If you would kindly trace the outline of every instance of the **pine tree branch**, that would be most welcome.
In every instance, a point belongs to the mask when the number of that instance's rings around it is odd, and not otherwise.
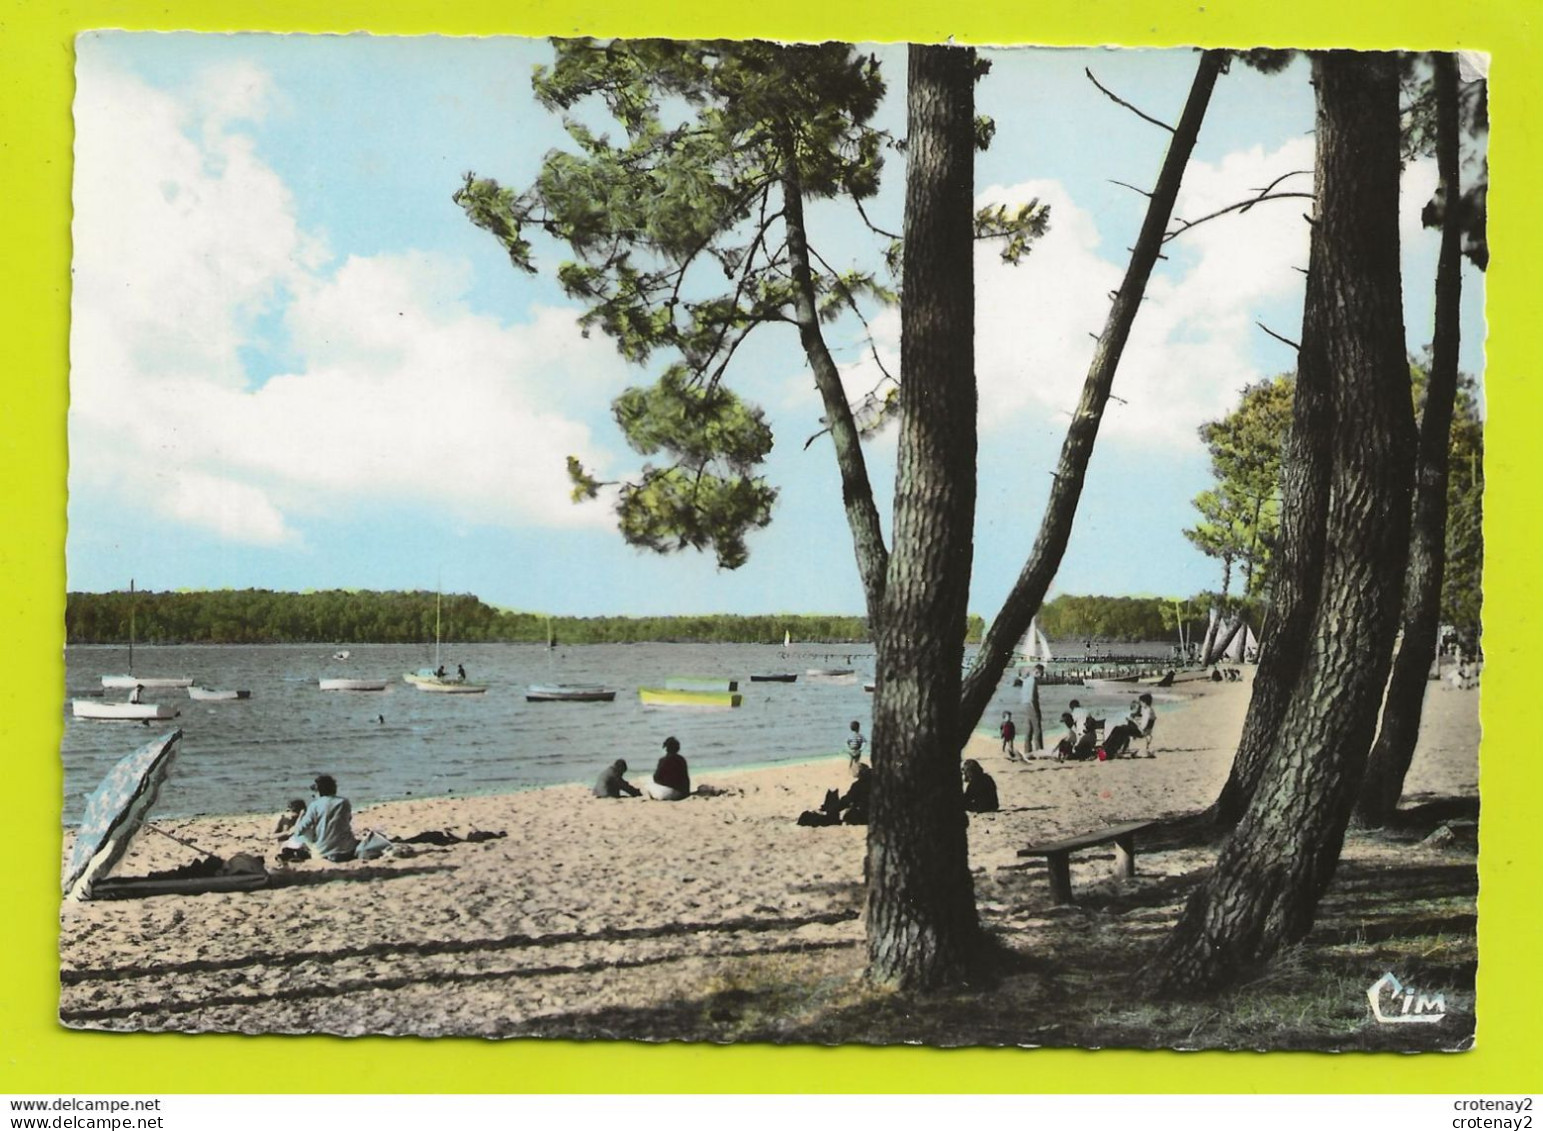
[[[1118,366],[1163,242],[1163,237],[1213,90],[1227,56],[1224,51],[1208,50],[1201,55],[1195,77],[1154,187],[1135,248],[1088,369],[1078,409],[1066,433],[1049,498],[1031,554],[986,633],[961,689],[958,739],[962,747],[996,689],[1016,643],[1039,608],[1065,554],[1091,454]]]
[[[1248,200],[1238,202],[1201,217],[1194,221],[1186,221],[1181,218],[1173,217],[1180,227],[1165,234],[1163,238],[1164,244],[1186,233],[1196,226],[1208,221],[1233,212],[1245,212],[1258,203],[1270,200],[1297,198],[1315,199],[1314,194],[1297,192],[1277,193],[1271,194],[1267,192]]]
[[[1090,68],[1085,68],[1085,73],[1088,78],[1100,91],[1117,104],[1129,110],[1147,122],[1165,129],[1171,134],[1175,133],[1175,128],[1160,120],[1145,113],[1130,103],[1122,99],[1101,84],[1096,78]]]
[[[1300,351],[1301,347],[1299,342],[1294,341],[1272,330],[1261,322],[1256,320],[1255,324],[1265,333],[1295,350]]]

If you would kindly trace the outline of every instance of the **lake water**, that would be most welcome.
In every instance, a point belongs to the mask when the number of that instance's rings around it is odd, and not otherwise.
[[[65,823],[78,821],[85,799],[118,758],[153,735],[180,726],[185,738],[155,812],[164,816],[280,811],[288,798],[304,796],[315,773],[331,772],[356,805],[404,798],[515,791],[592,780],[617,757],[627,759],[633,778],[650,774],[666,735],[678,736],[695,781],[710,781],[712,771],[802,761],[841,754],[853,718],[870,733],[871,696],[862,689],[874,666],[872,647],[660,644],[571,646],[551,652],[539,645],[447,645],[441,652],[449,669],[464,663],[470,678],[489,687],[483,696],[422,693],[400,679],[431,661],[426,649],[417,646],[349,645],[351,659],[335,661],[331,645],[136,647],[135,668],[141,676],[189,676],[205,687],[250,689],[251,700],[195,703],[183,690],[146,689],[144,701],[174,704],[182,715],[169,723],[138,724],[73,719],[66,701],[62,748]],[[636,690],[679,675],[737,678],[744,701],[739,709],[708,711],[642,707]],[[126,671],[126,648],[76,645],[65,649],[69,694],[101,693],[100,676]],[[598,683],[619,691],[613,703],[527,703],[525,688],[541,682]],[[1093,708],[1124,709],[1129,692],[1095,693],[1080,687],[1046,687],[1040,693],[1047,726],[1074,696]],[[1023,716],[1010,670],[979,725],[994,734],[1003,709]],[[321,692],[316,680],[335,676],[386,679],[385,692]],[[858,674],[848,682],[813,681],[804,673],[815,668],[852,667]],[[797,672],[795,683],[749,682],[751,674]]]

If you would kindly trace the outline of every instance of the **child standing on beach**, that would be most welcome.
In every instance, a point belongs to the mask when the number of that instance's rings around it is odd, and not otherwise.
[[[861,732],[861,725],[859,720],[853,720],[850,724],[850,734],[846,743],[849,759],[849,768],[854,780],[858,775],[865,743],[865,739]]]
[[[1000,728],[1002,751],[1010,761],[1018,761],[1018,755],[1015,745],[1016,729],[1011,713],[1004,711]]]

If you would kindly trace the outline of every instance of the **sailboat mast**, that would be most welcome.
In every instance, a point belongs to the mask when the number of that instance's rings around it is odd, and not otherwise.
[[[134,658],[133,654],[135,634],[135,580],[131,578],[130,587],[130,623],[129,646],[129,674],[134,675]]]
[[[440,659],[441,613],[441,604],[442,594],[437,591],[436,596],[435,662],[435,671],[438,672],[441,666]]]

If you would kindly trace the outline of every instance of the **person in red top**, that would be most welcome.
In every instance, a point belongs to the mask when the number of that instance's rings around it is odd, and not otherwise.
[[[1016,728],[1010,712],[1003,712],[1000,728],[1002,751],[1009,761],[1018,761],[1018,753],[1015,746]]]
[[[679,753],[681,743],[672,735],[663,742],[665,753],[658,762],[652,779],[644,788],[651,799],[666,801],[682,800],[691,793],[691,785],[686,761]]]

